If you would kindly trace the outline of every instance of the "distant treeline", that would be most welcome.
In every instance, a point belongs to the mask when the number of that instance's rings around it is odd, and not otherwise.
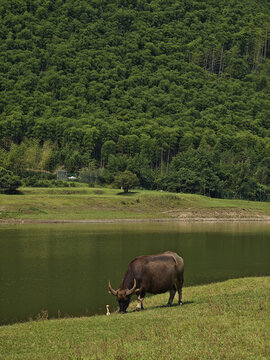
[[[0,4],[0,167],[12,171],[21,178],[43,176],[63,167],[71,174],[81,174],[90,182],[112,183],[119,172],[129,170],[136,174],[141,187],[204,194],[211,196],[265,200],[269,197],[270,165],[270,2],[265,0],[182,0],[92,0],[2,0]]]

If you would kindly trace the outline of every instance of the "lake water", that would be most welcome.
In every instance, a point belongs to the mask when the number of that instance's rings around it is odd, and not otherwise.
[[[0,324],[33,319],[43,310],[47,310],[50,317],[90,315],[96,313],[105,313],[105,305],[110,304],[112,309],[116,308],[115,298],[108,294],[108,279],[110,279],[113,287],[118,288],[129,262],[136,256],[159,253],[168,250],[176,251],[185,261],[185,286],[214,282],[237,277],[270,275],[270,223],[260,223],[138,223],[136,224],[93,224],[0,226]],[[185,293],[183,289],[183,302]]]

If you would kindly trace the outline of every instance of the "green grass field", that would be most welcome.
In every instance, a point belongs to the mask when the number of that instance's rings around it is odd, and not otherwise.
[[[90,317],[53,320],[43,320],[0,327],[0,359],[10,360],[17,359],[78,359],[82,360],[91,359],[115,359],[120,360],[135,359],[216,360],[222,359],[231,360],[270,360],[270,277],[236,279],[208,285],[184,288],[183,293],[184,306],[162,307],[168,301],[168,294],[146,297],[144,304],[146,309],[141,312],[134,312],[135,303],[130,305],[128,314],[122,315],[115,313],[110,316],[103,315]]]
[[[179,194],[155,191],[136,190],[127,194],[119,193],[119,190],[106,188],[91,188],[82,186],[73,188],[20,188],[22,194],[18,195],[0,195],[0,219],[5,220],[13,219],[32,220],[79,220],[112,219],[163,219],[226,218],[234,220],[241,218],[252,218],[257,219],[270,216],[270,202],[256,202],[240,200],[233,200],[215,199],[204,196],[188,194]]]

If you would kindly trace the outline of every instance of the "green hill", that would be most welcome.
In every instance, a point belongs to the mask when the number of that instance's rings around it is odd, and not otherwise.
[[[1,29],[0,62],[0,165],[22,177],[33,176],[29,169],[52,171],[63,166],[72,174],[83,173],[104,183],[112,183],[116,174],[127,169],[136,173],[143,188],[196,193],[213,196],[266,200],[269,195],[270,171],[270,59],[270,4],[267,0],[186,1],[110,0],[77,1],[65,0],[2,0],[0,6]]]
[[[205,221],[270,221],[270,203],[243,200],[227,199],[215,199],[200,195],[188,194],[175,194],[166,192],[139,190],[125,194],[117,189],[83,187],[71,188],[20,188],[20,194],[11,196],[0,194],[0,223],[33,223],[46,222],[50,223],[59,222],[114,222],[133,221],[137,222],[146,221]]]

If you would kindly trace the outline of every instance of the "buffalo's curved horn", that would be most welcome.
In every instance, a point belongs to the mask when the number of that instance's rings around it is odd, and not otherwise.
[[[109,281],[109,290],[112,295],[116,296],[118,291],[117,289],[117,291],[112,288],[110,280]]]
[[[135,291],[136,287],[136,279],[134,279],[134,284],[132,288],[127,290],[126,291],[126,295],[130,295]]]

